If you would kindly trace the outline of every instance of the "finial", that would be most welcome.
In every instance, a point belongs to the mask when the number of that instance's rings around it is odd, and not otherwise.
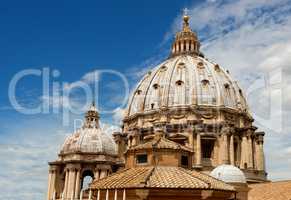
[[[189,24],[189,20],[190,18],[188,14],[189,10],[190,9],[184,8],[183,11],[183,22],[184,20],[183,27],[183,31],[190,31]]]

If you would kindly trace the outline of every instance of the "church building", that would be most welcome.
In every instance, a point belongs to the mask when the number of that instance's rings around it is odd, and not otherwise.
[[[267,174],[265,169],[264,146],[264,132],[257,131],[244,94],[237,82],[231,77],[230,72],[215,62],[208,60],[200,50],[200,42],[198,36],[189,26],[190,17],[184,13],[182,30],[177,33],[168,58],[150,71],[141,79],[129,100],[123,120],[122,131],[117,133],[112,133],[112,138],[104,133],[99,126],[99,115],[94,103],[86,114],[83,127],[66,139],[57,160],[49,163],[48,200],[191,200],[264,200],[259,198],[261,186],[269,187],[271,182],[267,180]],[[93,180],[88,189],[84,187],[84,179],[87,175]],[[291,184],[287,183],[287,187],[291,188]]]

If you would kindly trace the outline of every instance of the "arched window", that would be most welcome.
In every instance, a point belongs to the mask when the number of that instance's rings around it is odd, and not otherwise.
[[[218,64],[215,64],[215,71],[220,72],[220,68]]]
[[[205,159],[210,159],[212,156],[214,148],[214,144],[215,140],[211,139],[207,140],[209,139],[203,139],[201,140],[202,150],[202,157]]]
[[[230,85],[227,83],[225,83],[224,86],[225,100],[226,107],[227,106],[231,106],[232,104],[232,100],[231,102],[232,98],[230,89]]]
[[[210,84],[209,80],[205,79],[204,78],[201,82],[202,84],[200,85],[202,85],[201,89],[202,101],[203,104],[211,104],[212,102],[212,98],[210,90]]]
[[[81,186],[81,190],[84,190],[88,188],[90,183],[92,183],[92,182],[94,179],[94,173],[90,170],[85,170],[82,175]]]

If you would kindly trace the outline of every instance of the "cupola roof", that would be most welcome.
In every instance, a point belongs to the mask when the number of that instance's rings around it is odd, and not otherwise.
[[[95,103],[93,103],[85,115],[85,121],[82,128],[79,129],[73,134],[66,139],[62,147],[61,151],[61,155],[75,153],[83,153],[111,155],[117,155],[116,145],[112,138],[108,135],[100,128],[99,119],[99,114],[95,105]]]

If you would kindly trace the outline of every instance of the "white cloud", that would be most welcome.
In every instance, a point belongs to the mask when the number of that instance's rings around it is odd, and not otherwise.
[[[122,123],[122,119],[123,119],[125,115],[126,109],[123,109],[119,107],[120,108],[117,108],[113,114],[112,119],[113,117],[113,121],[117,124],[121,125]]]
[[[61,127],[55,126],[45,120],[28,120],[25,122],[18,122],[18,126],[9,129],[9,136],[4,138],[5,134],[0,136],[0,158],[1,162],[0,169],[0,189],[1,199],[17,200],[18,199],[45,199],[46,195],[48,167],[48,161],[55,159],[62,143],[67,133]]]

